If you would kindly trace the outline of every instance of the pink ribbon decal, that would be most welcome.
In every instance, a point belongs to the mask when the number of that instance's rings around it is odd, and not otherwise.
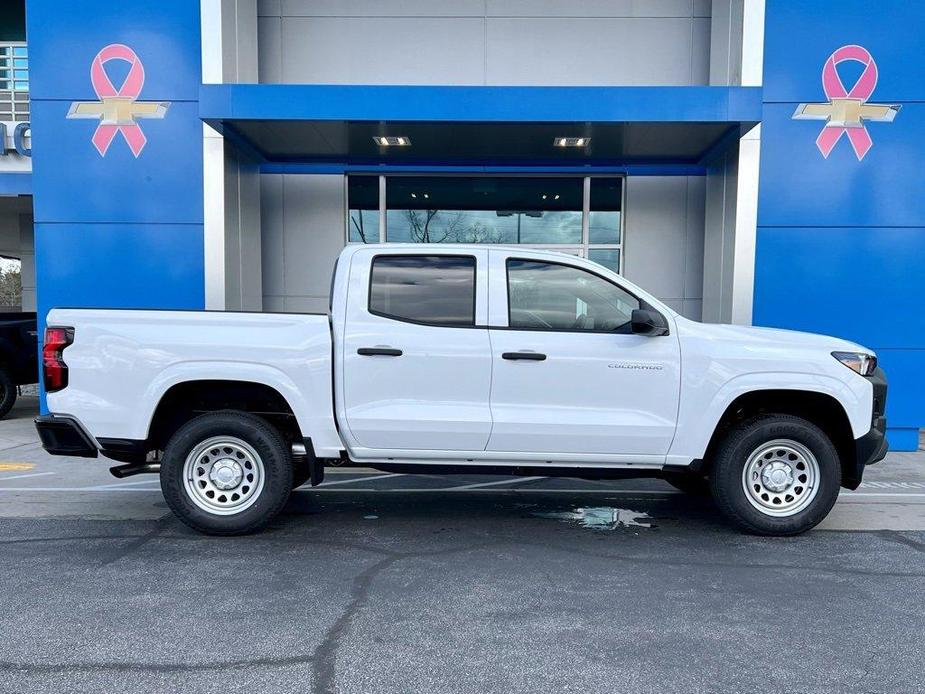
[[[124,44],[112,44],[103,48],[92,61],[90,70],[91,84],[98,97],[103,101],[116,98],[132,102],[138,98],[143,87],[145,76],[143,65],[133,50]],[[121,133],[133,154],[136,158],[146,144],[146,138],[139,125],[130,117],[130,122],[116,125],[100,123],[93,134],[92,141],[101,156],[104,156],[117,132]],[[105,70],[104,65],[111,60],[123,60],[130,63],[130,69],[122,85],[116,90]]]
[[[861,46],[847,45],[836,50],[825,62],[822,73],[823,90],[827,98],[833,102],[840,100],[853,100],[863,104],[870,98],[877,84],[878,72],[876,64],[870,53]],[[817,137],[816,143],[823,156],[827,158],[842,135],[846,133],[858,159],[862,159],[872,146],[872,140],[864,124],[858,119],[856,123],[842,124],[827,123]],[[855,61],[864,64],[864,70],[854,85],[850,90],[846,90],[837,71],[837,66],[844,61]]]

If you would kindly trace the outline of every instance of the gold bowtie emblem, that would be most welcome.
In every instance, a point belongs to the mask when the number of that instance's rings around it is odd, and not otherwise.
[[[164,118],[169,102],[152,102],[136,101],[129,97],[112,96],[114,97],[103,97],[100,101],[86,102],[73,102],[66,118],[85,118],[99,119],[101,125],[113,125],[117,126],[132,125],[138,118]]]
[[[834,98],[830,102],[816,103],[803,103],[799,105],[793,115],[793,119],[827,120],[829,126],[835,127],[856,128],[863,127],[863,120],[885,122],[892,122],[899,109],[899,105],[879,104],[867,103],[860,99],[844,98]]]

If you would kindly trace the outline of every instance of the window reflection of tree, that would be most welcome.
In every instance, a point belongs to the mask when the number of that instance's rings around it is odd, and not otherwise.
[[[364,226],[365,210],[352,210],[357,214],[351,214],[350,218],[354,228],[360,236],[360,240],[364,243],[370,243],[367,239]],[[377,222],[376,235],[378,241],[378,210],[377,213]]]

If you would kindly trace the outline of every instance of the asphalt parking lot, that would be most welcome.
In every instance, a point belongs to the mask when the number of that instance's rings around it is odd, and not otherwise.
[[[295,491],[285,513],[262,534],[240,538],[209,538],[191,532],[170,516],[153,475],[117,480],[108,474],[106,461],[53,458],[42,452],[31,425],[35,402],[27,397],[0,426],[0,691],[5,692],[579,692],[918,692],[925,689],[925,453],[893,454],[872,469],[858,492],[843,493],[833,513],[821,527],[799,538],[779,539],[743,536],[722,525],[708,500],[690,498],[657,481],[588,482],[524,478],[395,475],[347,468],[330,471],[323,486]]]

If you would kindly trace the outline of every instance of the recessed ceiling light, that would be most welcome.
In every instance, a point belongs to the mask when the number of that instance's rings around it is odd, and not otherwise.
[[[554,146],[559,147],[585,147],[590,144],[591,138],[589,137],[556,137],[554,140]]]
[[[377,145],[382,147],[393,146],[411,146],[411,141],[410,137],[404,136],[374,136],[372,138]]]

